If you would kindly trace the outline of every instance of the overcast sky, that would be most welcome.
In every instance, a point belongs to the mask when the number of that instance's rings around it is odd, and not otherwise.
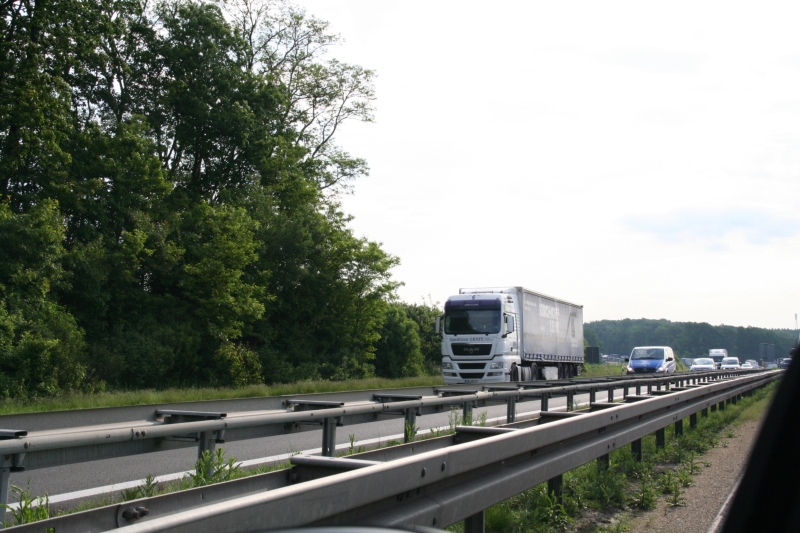
[[[353,194],[343,199],[344,211],[355,217],[351,225],[356,234],[383,243],[384,249],[402,259],[394,277],[406,284],[398,293],[405,302],[421,302],[427,296],[440,303],[463,287],[518,285],[584,305],[584,320],[642,318],[793,329],[800,304],[800,46],[799,2],[762,2],[456,1],[296,0],[309,13],[329,22],[345,41],[328,56],[377,70],[375,123],[349,123],[337,139],[343,148],[370,163],[370,176],[356,181]]]

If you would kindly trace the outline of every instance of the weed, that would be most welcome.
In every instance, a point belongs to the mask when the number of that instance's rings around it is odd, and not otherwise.
[[[190,487],[198,487],[231,480],[242,476],[240,465],[236,464],[236,457],[225,458],[224,448],[219,448],[213,453],[207,450],[203,452],[202,456],[197,460],[194,471],[187,474],[184,479]]]
[[[709,468],[710,464],[708,461],[702,461],[697,459],[694,452],[692,452],[689,457],[688,461],[685,463],[687,468],[692,475],[697,474],[701,472],[701,465]]]
[[[657,493],[654,480],[650,475],[646,474],[639,478],[639,482],[633,492],[633,496],[631,502],[634,507],[640,509],[651,509],[655,508],[657,501]]]
[[[123,490],[121,496],[123,501],[128,501],[143,498],[148,498],[154,496],[158,493],[158,485],[153,475],[149,475],[144,479],[144,484],[131,488]]]
[[[405,434],[408,435],[408,442],[412,442],[415,440],[418,430],[417,424],[409,424],[407,420],[405,423]]]
[[[450,413],[448,414],[448,418],[449,432],[454,433],[456,427],[463,424],[463,418],[459,411],[457,407],[454,406],[450,408]]]
[[[686,467],[682,468],[679,468],[677,472],[677,476],[679,483],[680,481],[681,486],[686,487],[690,486],[693,482],[693,478],[692,473],[690,469]]]
[[[477,421],[475,421],[475,424],[484,428],[487,424],[488,413],[484,410],[480,415]]]
[[[14,485],[10,487],[11,493],[16,494],[19,504],[16,509],[12,508],[8,505],[4,505],[0,506],[11,512],[14,519],[14,525],[21,525],[46,519],[50,517],[49,498],[47,494],[43,497],[33,497],[30,488],[30,481],[28,481],[26,490]]]
[[[349,439],[349,443],[348,454],[352,455],[354,453],[355,445],[354,447],[355,439],[355,434],[350,434],[348,435]]]
[[[673,487],[674,489],[672,493],[666,498],[666,502],[672,507],[684,506],[686,502],[686,499],[684,495],[685,491],[681,487],[680,483],[676,482]]]

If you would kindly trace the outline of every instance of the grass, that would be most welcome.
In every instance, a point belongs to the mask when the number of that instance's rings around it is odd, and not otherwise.
[[[600,377],[625,375],[626,371],[626,367],[621,364],[585,364],[580,376],[578,377]]]
[[[312,381],[274,385],[256,385],[239,388],[199,388],[108,392],[95,394],[74,394],[32,401],[3,400],[0,404],[0,415],[49,411],[156,404],[225,399],[349,391],[356,390],[384,389],[425,386],[437,386],[443,383],[440,376],[424,376],[414,378],[396,379],[392,380],[381,378],[347,381]]]

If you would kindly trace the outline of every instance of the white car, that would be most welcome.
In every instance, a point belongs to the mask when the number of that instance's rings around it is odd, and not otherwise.
[[[744,362],[740,367],[740,369],[752,369],[754,368],[750,362]]]
[[[716,368],[715,362],[709,358],[698,358],[694,359],[690,368],[691,371],[698,371],[715,370]]]
[[[740,368],[740,362],[738,358],[734,357],[727,357],[722,360],[720,367],[721,370],[731,370]]]

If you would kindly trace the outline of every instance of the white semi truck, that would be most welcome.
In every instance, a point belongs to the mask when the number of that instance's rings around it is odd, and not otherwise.
[[[436,319],[436,332],[442,335],[442,369],[444,384],[485,383],[560,379],[578,376],[584,360],[582,306],[518,287],[461,289],[458,295],[450,296],[445,303],[443,316]]]
[[[720,369],[723,359],[728,357],[728,353],[727,349],[709,349],[709,356],[715,363],[716,368]]]

